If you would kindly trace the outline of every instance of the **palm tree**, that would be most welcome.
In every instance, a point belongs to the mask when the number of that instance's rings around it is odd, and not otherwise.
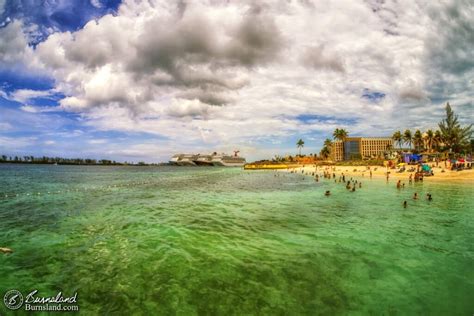
[[[419,149],[422,149],[423,145],[423,136],[420,130],[416,130],[414,134],[413,139],[414,146],[416,151],[422,151]]]
[[[333,145],[331,139],[327,138],[324,142],[324,146],[329,148]]]
[[[348,136],[348,132],[344,129],[338,129],[337,127],[333,133],[333,137],[335,140],[339,140],[344,141]]]
[[[438,152],[440,149],[442,143],[443,145],[443,138],[440,130],[436,130],[434,134],[433,145],[436,149]]]
[[[408,128],[407,131],[406,129],[403,135],[403,139],[409,146],[410,149],[412,144],[413,138],[411,131]]]
[[[427,130],[425,135],[424,136],[426,143],[428,151],[429,152],[431,152],[433,146],[434,140],[434,132],[430,129],[428,130]]]
[[[455,152],[458,152],[469,145],[469,141],[471,137],[472,133],[471,128],[472,128],[472,124],[463,128],[458,121],[458,117],[453,112],[449,103],[447,103],[446,108],[446,119],[443,119],[438,125],[440,129],[444,144],[449,149]]]
[[[342,156],[344,160],[345,154],[344,141],[348,136],[348,132],[344,129],[342,129],[336,128],[334,132],[333,133],[333,137],[335,140],[339,140],[343,143],[342,146]]]
[[[301,156],[301,150],[304,146],[304,141],[301,139],[299,139],[296,144],[298,149],[299,149],[299,156]]]
[[[330,151],[328,147],[324,146],[321,150],[320,153],[321,157],[325,158],[326,160],[329,155],[330,155]]]
[[[397,145],[398,143],[400,150],[403,142],[403,138],[402,135],[400,131],[396,131],[393,135],[392,137],[393,141],[397,143]]]

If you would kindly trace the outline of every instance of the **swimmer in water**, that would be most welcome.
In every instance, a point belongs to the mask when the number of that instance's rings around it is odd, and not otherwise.
[[[325,196],[330,196],[331,194],[329,190],[325,192]]]
[[[413,196],[413,199],[416,199],[414,200],[418,199],[418,194],[415,192]]]

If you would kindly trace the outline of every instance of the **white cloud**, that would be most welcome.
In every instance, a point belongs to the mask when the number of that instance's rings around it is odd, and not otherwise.
[[[107,143],[107,139],[91,139],[93,140],[89,140],[88,143],[91,144],[95,145],[96,144],[103,144]]]
[[[40,90],[22,89],[18,89],[8,95],[8,99],[22,103],[28,102],[30,100],[36,98],[47,98],[51,97],[51,95],[55,92],[51,90]]]
[[[18,63],[25,62],[30,55],[31,57],[32,50],[28,47],[26,38],[23,32],[22,25],[21,21],[15,20],[4,27],[0,28],[0,66],[13,65]]]
[[[101,8],[103,6],[100,0],[91,0],[90,2],[93,6],[97,8]]]
[[[38,113],[53,112],[58,111],[58,109],[57,107],[49,106],[36,106],[26,105],[22,105],[20,108],[22,111],[32,113]]]

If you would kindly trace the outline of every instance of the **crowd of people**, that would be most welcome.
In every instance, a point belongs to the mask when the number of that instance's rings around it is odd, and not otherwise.
[[[314,166],[314,171],[310,172],[306,171],[302,167],[301,173],[305,176],[310,176],[314,178],[315,182],[319,182],[321,179],[334,180],[334,183],[339,183],[344,184],[346,189],[350,192],[354,192],[358,189],[362,189],[362,182],[346,175],[342,172],[338,177],[336,174],[336,168],[328,166],[322,167],[318,170],[318,166]],[[396,189],[401,190],[405,189],[405,182],[402,182],[402,180],[398,180],[396,184]],[[408,184],[410,185],[419,180],[410,173],[408,177]],[[428,193],[426,195],[426,200],[431,201],[433,200],[432,194]],[[417,201],[419,198],[418,193],[414,192],[412,199]],[[372,171],[370,167],[367,167],[369,174],[370,179],[372,179]],[[326,196],[331,196],[331,190],[326,190],[324,194]],[[408,205],[408,201],[404,200],[402,204],[405,209]],[[390,172],[386,172],[386,179],[388,183],[390,176]],[[290,173],[298,173],[298,170],[291,170]]]

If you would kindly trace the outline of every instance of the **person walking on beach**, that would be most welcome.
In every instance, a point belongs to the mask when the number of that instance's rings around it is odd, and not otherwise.
[[[411,173],[409,176],[409,184],[412,184],[412,180],[413,178]]]

